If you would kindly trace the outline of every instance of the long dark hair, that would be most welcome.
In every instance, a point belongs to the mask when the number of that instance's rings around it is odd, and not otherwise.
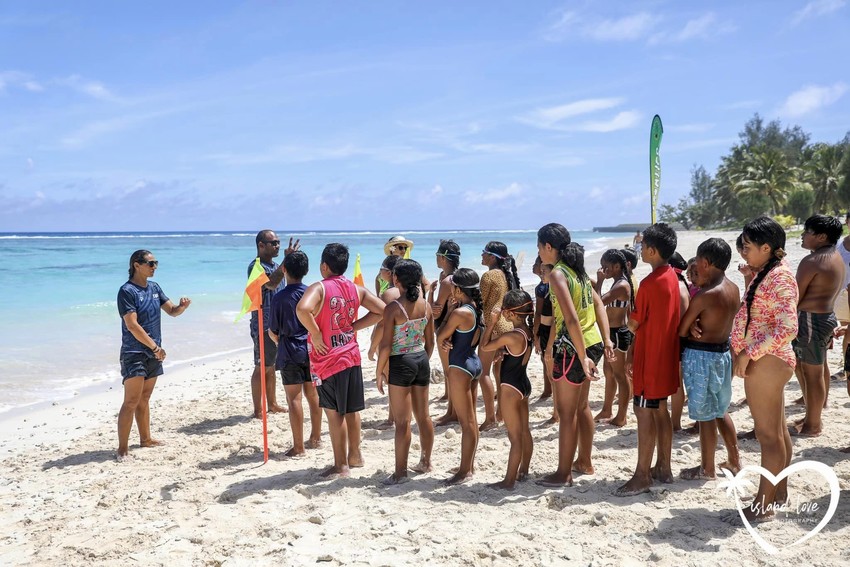
[[[576,273],[580,280],[585,281],[589,279],[585,269],[584,260],[584,248],[576,242],[571,242],[570,244],[566,245],[561,256],[561,260],[571,269]]]
[[[634,287],[631,276],[631,270],[628,262],[624,254],[619,249],[609,249],[601,256],[601,261],[606,263],[619,265],[623,274],[629,285],[630,291],[630,304],[633,308],[635,297]]]
[[[443,256],[450,265],[451,269],[448,275],[455,272],[459,266],[461,251],[460,246],[452,240],[441,240],[437,250],[437,254]]]
[[[149,250],[140,249],[133,252],[130,258],[129,263],[129,269],[128,271],[130,280],[134,277],[135,271],[134,263],[144,263],[147,255],[151,254]]]
[[[572,242],[570,233],[563,225],[556,223],[550,223],[545,225],[538,230],[537,237],[538,243],[543,244],[548,244],[558,252],[559,259],[562,258],[565,247]]]
[[[515,264],[514,258],[508,254],[507,246],[504,243],[496,241],[491,241],[485,245],[484,250],[494,256],[497,261],[497,266],[501,269],[505,276],[509,290],[517,289],[521,287]]]
[[[469,268],[458,268],[452,276],[452,283],[471,299],[476,312],[479,326],[484,327],[483,306],[483,301],[480,290],[480,279],[477,272]]]
[[[768,274],[782,259],[785,255],[784,247],[786,242],[786,235],[784,230],[776,221],[765,215],[761,215],[745,225],[742,232],[742,242],[747,242],[760,246],[766,244],[770,247],[772,254],[768,261],[751,283],[746,295],[747,319],[745,327],[745,336],[748,330],[751,308],[757,288]]]
[[[405,289],[405,299],[413,303],[418,300],[420,292],[420,285],[423,273],[422,267],[418,262],[408,259],[399,259],[394,265],[393,272],[399,283]]]

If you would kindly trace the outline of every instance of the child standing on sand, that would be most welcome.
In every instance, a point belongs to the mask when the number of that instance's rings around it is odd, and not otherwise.
[[[410,419],[413,413],[419,429],[421,452],[420,462],[412,469],[417,472],[427,472],[431,470],[430,458],[434,440],[434,429],[428,411],[428,392],[430,381],[430,369],[429,360],[434,348],[433,317],[430,306],[420,294],[422,268],[416,261],[402,259],[397,262],[393,271],[393,285],[400,293],[400,297],[387,304],[383,317],[383,331],[379,353],[376,382],[379,393],[384,394],[384,381],[389,382],[389,401],[395,425],[395,472],[386,482],[392,485],[407,477],[408,457],[411,439]]]
[[[504,348],[500,377],[501,379],[499,396],[502,413],[510,442],[510,450],[506,475],[503,481],[490,485],[498,489],[513,489],[516,481],[525,479],[528,474],[530,461],[533,451],[533,441],[529,430],[528,401],[531,391],[531,384],[527,374],[527,367],[532,351],[532,334],[530,326],[533,322],[533,302],[528,293],[523,290],[512,290],[507,293],[502,304],[502,315],[514,326],[512,330],[490,341],[484,335],[480,349],[484,352],[494,352]]]
[[[554,398],[554,391],[552,387],[552,372],[551,357],[547,358],[546,354],[551,334],[551,330],[554,320],[552,303],[549,286],[549,278],[553,268],[553,264],[543,264],[541,259],[539,270],[541,282],[535,289],[536,300],[535,305],[535,324],[534,333],[535,350],[540,356],[544,371],[544,387],[539,400],[553,397],[553,414],[547,423],[552,424],[559,422],[557,403]]]
[[[606,360],[603,367],[605,375],[605,391],[602,409],[594,419],[596,421],[605,421],[616,427],[625,426],[627,418],[628,405],[632,398],[631,385],[625,371],[625,362],[626,354],[633,340],[633,335],[628,326],[628,317],[634,307],[635,294],[631,280],[631,271],[624,255],[618,249],[609,249],[601,256],[601,267],[598,271],[595,288],[606,308],[610,331],[610,335],[614,348],[614,359],[610,361]],[[602,294],[603,282],[609,278],[615,280],[607,293]],[[619,389],[617,415],[612,417],[613,399]]]
[[[633,377],[634,409],[638,424],[638,460],[633,477],[613,493],[618,496],[631,496],[647,492],[655,479],[667,483],[673,482],[671,469],[672,425],[666,399],[679,389],[679,339],[680,305],[679,282],[674,271],[667,262],[677,248],[676,232],[665,223],[656,223],[643,232],[642,260],[653,268],[652,273],[642,280],[636,299],[635,311],[630,316],[628,327],[635,333],[635,340],[627,354],[626,369]],[[657,464],[652,467],[652,458],[657,446]]]
[[[450,396],[462,429],[460,466],[455,474],[447,480],[445,484],[455,484],[463,482],[471,478],[474,472],[474,459],[479,437],[475,404],[478,380],[482,374],[481,361],[475,351],[484,330],[479,276],[474,270],[467,268],[459,268],[451,278],[452,286],[452,299],[459,305],[451,313],[438,332],[437,340],[440,347],[448,351],[449,370],[448,375]]]
[[[728,411],[732,394],[732,358],[730,353],[729,338],[736,312],[740,306],[739,288],[726,277],[725,271],[731,260],[731,248],[722,238],[710,238],[699,245],[693,267],[692,280],[700,290],[693,298],[679,325],[679,333],[684,347],[682,361],[684,383],[688,396],[689,417],[699,424],[701,455],[700,465],[681,471],[680,476],[684,480],[716,479],[714,454],[719,430],[727,450],[727,461],[719,466],[737,474],[740,464],[735,427]],[[695,332],[690,332],[693,325]]]
[[[317,392],[311,377],[307,347],[307,331],[297,318],[296,307],[307,288],[302,282],[303,277],[307,274],[309,266],[308,257],[304,252],[296,251],[284,257],[283,268],[286,286],[274,295],[271,306],[271,317],[268,333],[277,346],[276,367],[280,373],[287,401],[293,440],[293,446],[284,454],[289,457],[303,455],[306,448],[319,448],[322,416]],[[308,443],[304,443],[302,393],[308,402],[311,426],[311,431]]]
[[[572,484],[572,473],[594,474],[591,459],[592,443],[595,426],[588,404],[590,381],[599,379],[597,365],[604,353],[613,358],[613,350],[609,337],[608,321],[601,300],[595,291],[584,269],[584,252],[582,246],[572,242],[569,232],[561,225],[552,222],[538,230],[538,252],[545,263],[555,263],[550,278],[550,294],[554,308],[555,326],[547,350],[547,357],[553,351],[553,386],[560,419],[559,432],[559,463],[556,471],[538,481],[540,485],[550,487],[568,486]],[[574,459],[578,447],[578,458]]]
[[[452,240],[441,240],[436,252],[436,263],[440,271],[440,277],[429,286],[428,299],[434,315],[434,330],[436,334],[454,307],[451,297],[452,287],[450,277],[459,267],[461,251],[460,246]],[[448,366],[448,353],[442,349],[438,349],[444,377],[444,393],[442,399],[447,400],[446,414],[436,420],[435,425],[444,425],[457,421],[456,414],[452,405],[449,393]]]

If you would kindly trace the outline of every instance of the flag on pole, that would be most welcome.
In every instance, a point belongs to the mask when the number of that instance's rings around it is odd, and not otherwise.
[[[249,275],[243,298],[241,311],[234,321],[237,322],[248,312],[256,311],[260,308],[262,301],[262,293],[263,287],[269,280],[268,276],[257,257],[251,272]]]
[[[651,190],[651,220],[652,224],[656,224],[656,211],[658,203],[658,197],[661,186],[661,170],[660,147],[663,131],[662,123],[659,115],[655,115],[652,121],[650,141],[650,168]]]
[[[262,305],[263,293],[263,286],[270,280],[261,263],[259,257],[257,257],[248,279],[243,297],[242,308],[236,319],[237,322],[246,312],[257,311],[258,317],[259,347],[259,355],[261,367],[261,400],[264,454],[264,464],[268,461],[267,401],[265,373],[265,334]]]
[[[358,253],[356,257],[353,276],[353,283],[360,286],[365,286],[361,268],[360,254]]]

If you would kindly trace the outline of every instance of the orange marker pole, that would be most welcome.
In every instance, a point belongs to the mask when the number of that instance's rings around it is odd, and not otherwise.
[[[258,315],[259,345],[259,352],[261,371],[261,399],[262,415],[263,435],[264,457],[264,463],[267,463],[269,450],[268,449],[267,407],[266,400],[266,381],[264,341],[265,335],[263,319],[262,292],[261,293],[260,305],[257,311]]]

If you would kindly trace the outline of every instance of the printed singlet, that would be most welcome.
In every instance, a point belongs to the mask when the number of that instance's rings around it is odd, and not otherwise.
[[[319,355],[312,346],[312,338],[308,336],[308,347],[310,359],[311,372],[323,380],[341,371],[361,364],[360,351],[352,325],[357,318],[360,303],[356,285],[342,276],[333,276],[323,280],[324,297],[321,308],[316,318],[324,342],[330,350],[324,355]]]

